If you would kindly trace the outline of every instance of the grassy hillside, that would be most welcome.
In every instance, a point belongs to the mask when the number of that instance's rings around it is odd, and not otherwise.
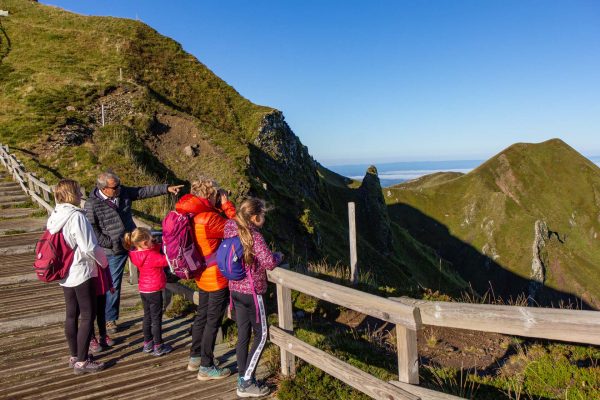
[[[571,295],[596,308],[600,307],[600,169],[558,138],[537,144],[514,144],[466,175],[447,175],[443,177],[429,177],[390,188],[386,197],[393,219],[419,239],[436,249],[441,256],[451,261],[464,278],[471,281],[481,291],[492,285],[496,294],[513,295],[523,292],[528,293],[532,268],[536,221],[543,221],[547,227],[541,234],[535,247],[544,272],[544,290],[536,294],[536,301],[544,303]]]
[[[1,6],[11,14],[0,21],[0,142],[8,145],[28,167],[52,182],[61,177],[76,177],[89,191],[98,172],[112,167],[127,184],[146,184],[166,182],[189,182],[199,175],[213,176],[223,186],[232,190],[237,201],[247,194],[259,195],[275,206],[267,220],[266,235],[294,264],[305,265],[310,261],[326,259],[327,263],[348,265],[347,201],[356,200],[369,207],[368,196],[317,163],[287,125],[279,111],[251,103],[173,41],[138,21],[106,17],[87,17],[25,0],[5,0]],[[456,293],[465,283],[447,269],[432,250],[413,240],[406,230],[392,223],[394,254],[382,253],[368,234],[359,232],[359,261],[365,285],[373,290],[418,295],[419,285]],[[137,210],[157,223],[172,206],[172,200],[162,197],[136,203]],[[194,146],[195,157],[184,155],[185,146]],[[105,108],[105,123],[102,127],[101,106]]]

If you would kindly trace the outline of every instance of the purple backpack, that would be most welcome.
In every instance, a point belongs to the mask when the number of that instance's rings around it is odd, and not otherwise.
[[[201,274],[206,267],[204,259],[197,247],[193,239],[192,224],[192,215],[187,213],[182,214],[176,211],[170,211],[162,222],[163,236],[163,250],[172,273],[182,279],[189,279]]]

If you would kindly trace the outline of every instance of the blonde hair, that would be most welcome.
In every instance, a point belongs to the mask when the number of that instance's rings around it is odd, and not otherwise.
[[[67,203],[80,207],[80,201],[81,189],[80,184],[76,181],[71,179],[62,179],[57,184],[54,189],[55,203]]]
[[[200,176],[197,180],[193,181],[191,185],[191,193],[196,196],[207,199],[209,199],[213,196],[216,196],[219,189],[219,186],[216,181],[208,177]]]
[[[152,241],[153,239],[151,232],[147,228],[139,227],[133,230],[133,232],[129,232],[125,233],[124,238],[124,245],[125,249],[130,249],[133,247],[138,247],[142,243],[149,240]]]
[[[263,200],[256,198],[248,198],[243,201],[237,209],[235,220],[238,228],[238,234],[241,242],[244,248],[244,263],[248,266],[253,264],[255,255],[253,249],[254,240],[253,240],[251,228],[253,224],[250,217],[266,213],[267,209],[265,202]]]

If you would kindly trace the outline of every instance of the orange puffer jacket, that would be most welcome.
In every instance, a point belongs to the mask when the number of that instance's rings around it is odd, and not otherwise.
[[[217,249],[223,239],[224,231],[224,226],[228,219],[235,218],[236,210],[232,202],[228,201],[222,205],[220,209],[213,207],[207,199],[191,195],[185,195],[179,201],[176,206],[176,210],[181,213],[190,213],[194,215],[194,225],[195,241],[203,256],[208,260],[215,257],[210,257]],[[215,261],[209,261],[206,270],[196,280],[198,287],[204,291],[211,292],[222,289],[228,286],[228,282],[226,278],[222,276]]]

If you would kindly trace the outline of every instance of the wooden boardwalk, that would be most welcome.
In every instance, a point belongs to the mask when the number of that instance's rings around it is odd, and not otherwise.
[[[143,313],[140,309],[137,287],[124,282],[121,307],[120,330],[114,337],[116,345],[107,351],[97,355],[97,360],[107,363],[107,368],[100,373],[78,376],[68,366],[69,353],[63,330],[65,308],[62,290],[57,283],[45,284],[38,281],[33,273],[33,249],[40,232],[0,236],[0,399],[145,399],[235,399],[236,370],[234,349],[222,344],[217,346],[216,355],[223,365],[233,370],[232,376],[219,381],[200,382],[196,378],[196,374],[186,369],[191,339],[189,332],[192,317],[171,319],[165,317],[163,321],[164,340],[174,346],[174,351],[166,356],[156,357],[140,352],[143,340],[141,330]],[[4,197],[11,202],[0,210],[0,220],[17,231],[31,219],[27,209],[14,208],[14,196],[4,196],[2,190],[15,191],[15,185],[3,182],[0,186],[0,199]],[[261,365],[258,378],[264,378],[267,370]]]

